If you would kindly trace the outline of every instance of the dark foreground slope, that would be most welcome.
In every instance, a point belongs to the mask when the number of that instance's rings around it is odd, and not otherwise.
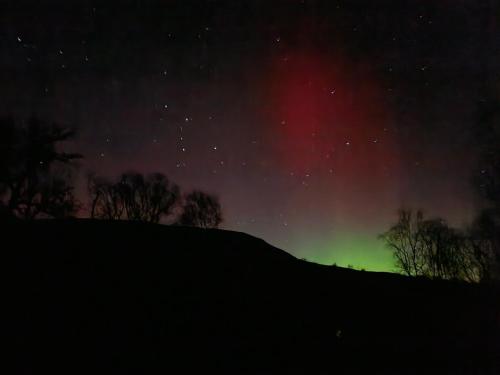
[[[119,222],[77,221],[46,221],[2,225],[2,264],[6,276],[3,309],[7,311],[5,336],[12,350],[17,373],[34,374],[48,369],[52,373],[103,373],[122,374],[173,373],[291,374],[382,373],[500,374],[498,358],[500,337],[498,295],[494,289],[451,283],[412,279],[390,274],[360,272],[305,263],[253,237],[241,233]]]

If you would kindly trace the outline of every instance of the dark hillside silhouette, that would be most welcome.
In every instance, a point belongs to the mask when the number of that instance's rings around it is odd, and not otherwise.
[[[7,315],[6,340],[14,350],[15,373],[65,373],[147,374],[151,373],[310,374],[366,373],[387,374],[498,374],[500,370],[498,359],[500,330],[498,290],[473,284],[405,277],[395,274],[363,272],[303,262],[259,239],[237,232],[149,224],[137,222],[74,220],[64,221],[41,220],[3,224],[3,241],[14,245],[4,248],[2,265],[6,268],[7,294],[3,301]]]

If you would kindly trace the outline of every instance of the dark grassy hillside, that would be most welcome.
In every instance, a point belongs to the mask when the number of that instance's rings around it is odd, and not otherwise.
[[[251,236],[234,232],[118,222],[77,220],[65,222],[47,221],[3,224],[2,229],[2,263],[5,270],[7,339],[14,351],[15,373],[39,373],[42,369],[64,373],[211,373],[290,374],[381,373],[498,374],[500,369],[497,356],[500,352],[499,301],[498,290],[479,286],[414,279],[392,274],[362,272],[304,262]]]

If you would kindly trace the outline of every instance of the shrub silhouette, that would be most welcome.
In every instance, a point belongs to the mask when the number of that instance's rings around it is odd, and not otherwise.
[[[70,163],[82,156],[78,154],[72,154],[58,151],[56,146],[61,142],[71,139],[74,135],[73,131],[53,123],[46,123],[34,117],[19,125],[13,118],[0,118],[0,199],[5,208],[14,216],[25,219],[34,219],[41,216],[61,218],[73,215],[79,207],[73,193],[73,188],[70,184],[71,176]]]

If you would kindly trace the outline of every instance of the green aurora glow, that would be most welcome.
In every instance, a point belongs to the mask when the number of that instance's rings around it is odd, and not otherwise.
[[[329,265],[336,264],[337,266],[346,267],[351,266],[356,269],[363,269],[371,271],[396,272],[392,255],[383,242],[374,236],[365,235],[360,233],[344,233],[336,236],[329,242],[320,242],[316,243],[312,242],[309,247],[300,249],[296,256],[303,257],[309,261]],[[314,247],[314,251],[310,250]]]

